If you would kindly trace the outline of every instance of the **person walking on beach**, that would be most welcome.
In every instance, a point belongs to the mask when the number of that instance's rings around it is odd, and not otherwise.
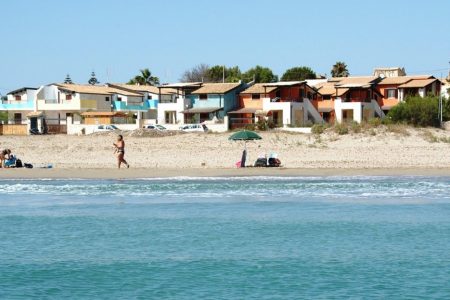
[[[123,162],[129,169],[129,165],[127,162],[124,158],[125,152],[125,143],[122,135],[118,135],[117,142],[112,144],[115,146],[115,152],[113,153],[117,154],[118,166],[119,170]]]

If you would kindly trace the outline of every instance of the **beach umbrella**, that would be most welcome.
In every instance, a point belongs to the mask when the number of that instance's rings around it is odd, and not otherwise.
[[[233,134],[229,137],[229,140],[240,141],[244,141],[244,149],[241,160],[241,167],[245,167],[246,157],[247,155],[246,142],[250,140],[258,140],[263,139],[256,132],[245,130],[241,131],[240,131]]]
[[[240,131],[233,134],[229,137],[229,140],[241,140],[245,141],[252,140],[258,140],[263,139],[257,133],[253,131],[243,130],[244,131]]]

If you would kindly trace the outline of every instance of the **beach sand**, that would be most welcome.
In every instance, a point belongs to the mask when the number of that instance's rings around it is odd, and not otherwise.
[[[258,156],[276,152],[284,167],[280,168],[255,168],[237,169],[234,164],[240,160],[244,146],[243,142],[228,141],[230,133],[216,134],[194,133],[155,137],[125,136],[126,148],[126,158],[132,167],[128,170],[124,169],[117,170],[112,144],[115,140],[115,133],[108,133],[101,135],[75,136],[59,135],[33,136],[0,136],[0,148],[9,148],[24,162],[33,163],[35,169],[0,169],[0,178],[129,178],[191,176],[305,176],[350,175],[450,175],[450,132],[436,129],[419,129],[405,128],[389,129],[382,127],[363,132],[339,135],[330,130],[320,136],[309,134],[298,134],[283,132],[261,132],[262,140],[247,143],[248,154],[247,165],[253,164]],[[52,165],[51,169],[39,168]]]

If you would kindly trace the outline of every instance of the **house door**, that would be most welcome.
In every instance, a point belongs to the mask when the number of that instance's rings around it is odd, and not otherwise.
[[[175,124],[176,122],[176,112],[172,111],[166,111],[165,114],[165,120],[166,124]]]
[[[14,124],[21,124],[22,122],[22,114],[20,113],[14,113]]]
[[[31,119],[30,117],[30,129],[33,131],[37,131],[38,129],[38,124],[37,119],[36,117],[32,117]]]

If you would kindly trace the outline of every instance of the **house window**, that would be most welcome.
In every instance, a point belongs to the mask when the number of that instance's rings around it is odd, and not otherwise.
[[[260,98],[260,94],[252,94],[252,100],[259,100]]]
[[[117,100],[118,101],[122,101],[122,97],[118,97]]]
[[[152,95],[148,95],[147,99],[150,100],[152,99]]]
[[[72,95],[71,94],[67,94],[66,96],[66,100],[72,100]]]
[[[387,98],[396,98],[396,89],[387,89]]]
[[[21,101],[21,95],[15,95],[15,100],[17,101]]]
[[[323,95],[322,99],[325,100],[331,100],[331,95]]]
[[[304,89],[300,89],[300,97],[301,99],[305,98],[305,90]]]
[[[110,97],[105,97],[105,101],[109,102],[110,101]]]
[[[199,97],[200,100],[207,100],[208,99],[208,95],[206,94],[200,94]]]

